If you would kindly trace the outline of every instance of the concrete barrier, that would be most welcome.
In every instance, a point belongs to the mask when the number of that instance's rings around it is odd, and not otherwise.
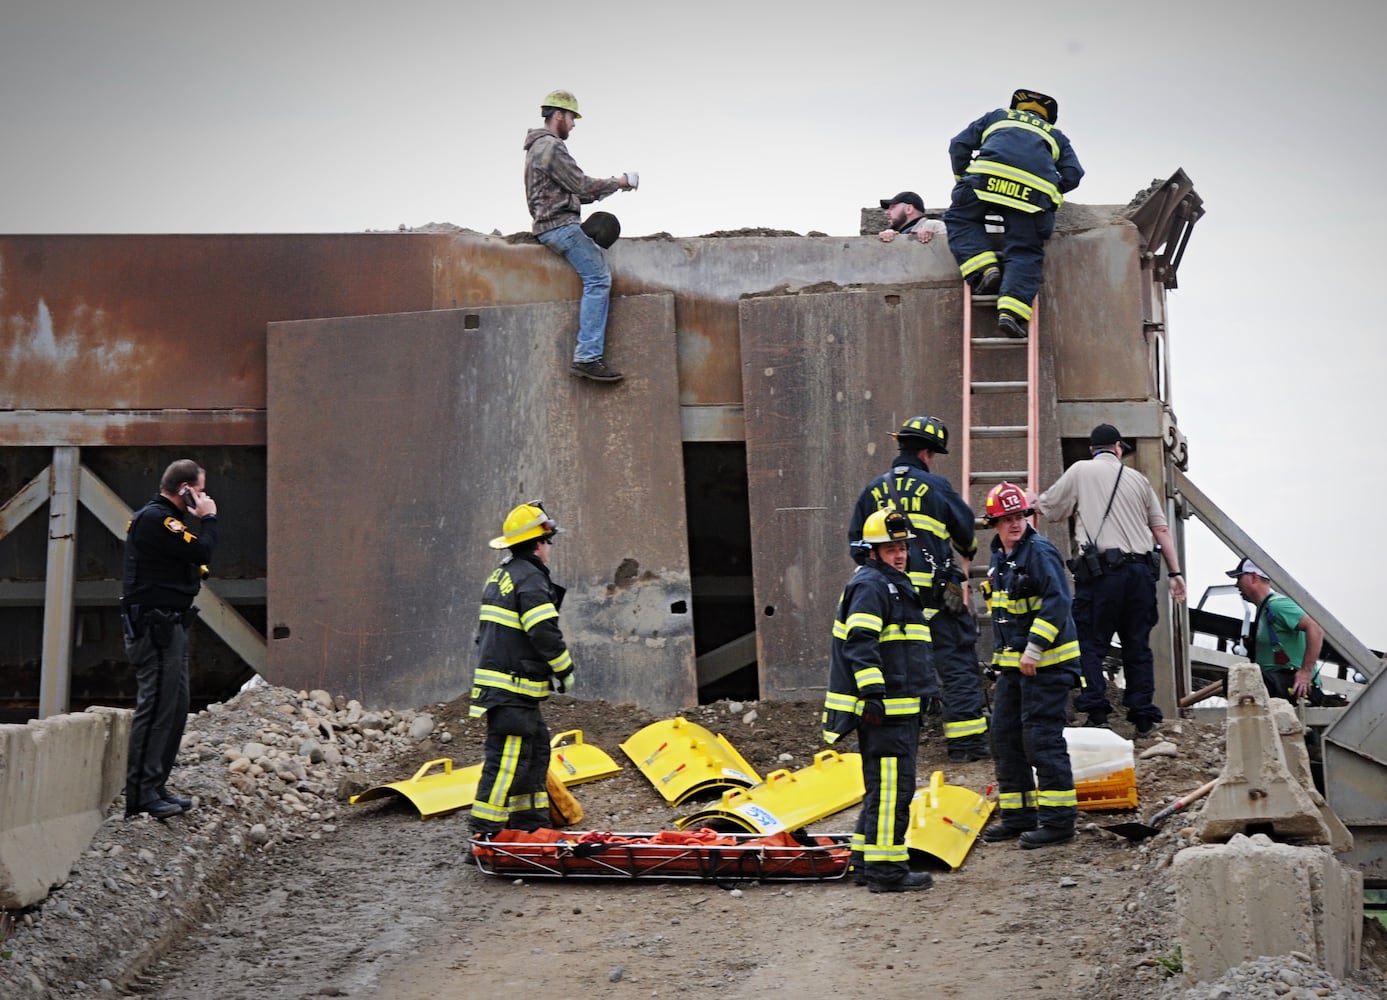
[[[92,708],[88,712],[55,716],[21,725],[0,725],[0,908],[17,909],[43,900],[53,885],[63,882],[103,821],[106,808],[123,789],[132,711],[122,709]]]
[[[1325,848],[1277,844],[1261,833],[1248,837],[1238,834],[1226,844],[1196,846],[1179,851],[1173,862],[1178,911],[1178,930],[1184,973],[1189,982],[1213,980],[1245,961],[1300,952],[1310,956],[1316,964],[1341,980],[1359,967],[1363,913],[1363,875],[1343,865]]]

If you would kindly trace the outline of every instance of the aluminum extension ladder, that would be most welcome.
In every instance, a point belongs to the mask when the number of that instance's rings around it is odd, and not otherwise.
[[[996,295],[973,295],[971,286],[964,282],[962,365],[961,490],[964,501],[972,505],[973,485],[987,488],[1007,480],[1023,486],[1032,498],[1039,490],[1039,299],[1033,300],[1027,339],[974,335],[974,310],[987,309],[989,318],[995,314]],[[974,454],[976,442],[1011,442],[1013,447],[999,446],[988,450],[988,463],[996,468],[978,469]],[[1015,357],[1025,351],[1025,379],[1016,378],[1021,362]]]

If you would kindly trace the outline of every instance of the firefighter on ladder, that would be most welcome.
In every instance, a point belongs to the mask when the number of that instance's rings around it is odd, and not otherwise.
[[[540,708],[552,690],[562,693],[571,690],[574,666],[559,626],[559,612],[565,589],[551,581],[547,563],[559,529],[538,501],[516,505],[505,518],[502,535],[490,541],[492,549],[509,549],[509,555],[487,579],[481,599],[478,660],[474,675],[469,716],[487,718],[484,762],[469,823],[474,838],[488,837],[506,827],[530,831],[549,825],[549,800],[546,781],[551,755],[550,736]]]
[[[997,109],[977,119],[950,141],[949,154],[956,180],[951,205],[944,215],[949,244],[964,278],[978,295],[997,293],[998,332],[1002,337],[1025,338],[1032,315],[1032,304],[1041,284],[1044,246],[1054,229],[1055,211],[1063,201],[1063,194],[1077,187],[1085,173],[1066,136],[1055,127],[1059,111],[1055,99],[1033,91],[1016,90],[1007,109]],[[984,225],[987,214],[1001,215],[1005,228],[1001,259],[993,249]]]
[[[822,721],[825,742],[832,744],[857,729],[866,792],[851,844],[853,878],[874,892],[897,892],[930,888],[933,878],[927,873],[910,871],[906,836],[914,791],[923,700],[938,691],[928,645],[928,628],[918,593],[905,573],[911,529],[907,516],[889,507],[870,514],[863,528],[861,542],[868,554],[845,586],[834,622],[830,669]]]
[[[1032,512],[1024,493],[1016,485],[1004,482],[991,489],[985,501],[985,520],[996,529],[986,586],[992,616],[997,680],[993,703],[992,739],[999,793],[999,822],[988,827],[981,836],[988,844],[1018,838],[1022,848],[1033,849],[1072,840],[1077,816],[1077,794],[1064,733],[1070,689],[1078,683],[1079,644],[1071,613],[1070,592],[1059,550],[1026,521]]]
[[[950,761],[960,763],[985,759],[989,756],[987,727],[977,652],[977,630],[967,598],[968,567],[977,550],[974,513],[944,477],[929,471],[935,456],[947,454],[948,429],[938,417],[918,416],[907,419],[893,435],[900,450],[892,469],[868,483],[860,495],[849,525],[849,544],[860,541],[865,520],[881,507],[892,506],[908,515],[916,540],[911,544],[908,573],[925,605],[935,667],[942,687],[945,737]]]

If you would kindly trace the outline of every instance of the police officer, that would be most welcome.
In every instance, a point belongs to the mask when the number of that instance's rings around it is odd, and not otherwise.
[[[190,700],[187,664],[187,630],[196,613],[191,606],[217,541],[217,504],[205,491],[205,471],[189,458],[172,462],[160,478],[159,493],[135,514],[128,529],[124,553],[122,608],[126,655],[136,671],[137,694],[128,747],[125,813],[127,817],[143,813],[162,819],[192,808],[192,800],[172,794],[166,786],[184,733]]]
[[[1159,620],[1155,583],[1160,558],[1167,564],[1172,600],[1183,601],[1185,589],[1176,551],[1159,498],[1144,474],[1124,466],[1123,459],[1135,450],[1135,444],[1123,438],[1112,424],[1099,424],[1090,432],[1091,459],[1074,463],[1034,503],[1040,514],[1051,521],[1075,517],[1074,616],[1082,651],[1083,690],[1074,703],[1077,711],[1086,713],[1089,726],[1106,727],[1111,706],[1107,698],[1104,663],[1114,632],[1119,636],[1125,685],[1122,701],[1138,735],[1149,735],[1163,719],[1161,708],[1154,703],[1154,663],[1149,634]]]
[[[892,469],[868,483],[861,494],[849,522],[849,544],[861,540],[863,525],[871,513],[889,505],[909,515],[916,541],[911,545],[908,572],[925,605],[935,667],[943,688],[944,728],[949,760],[958,763],[988,758],[987,726],[978,666],[976,626],[968,602],[968,567],[977,550],[973,512],[945,478],[929,471],[935,456],[947,454],[948,429],[937,416],[916,416],[905,421],[894,436],[900,452]]]
[[[998,332],[1004,337],[1025,338],[1032,313],[1032,303],[1041,283],[1045,243],[1054,230],[1055,211],[1063,201],[1063,194],[1077,187],[1084,172],[1066,136],[1055,127],[1059,111],[1055,99],[1033,91],[1016,90],[1008,108],[991,111],[970,124],[950,142],[949,154],[956,180],[951,205],[944,215],[950,247],[964,277],[979,295],[997,292]],[[1005,227],[1002,258],[994,251],[984,223],[988,214],[1001,215]]]
[[[548,560],[559,528],[537,500],[514,507],[505,518],[502,535],[490,540],[492,549],[509,549],[509,554],[485,582],[480,608],[479,651],[471,693],[470,718],[486,716],[487,730],[483,767],[471,813],[470,828],[475,837],[487,837],[506,827],[530,831],[549,825],[549,803],[546,780],[551,754],[549,731],[541,714],[541,704],[553,690],[563,693],[571,690],[574,666],[559,626],[559,610],[566,589],[551,581]]]
[[[911,873],[905,837],[908,828],[910,803],[914,794],[922,701],[938,690],[931,664],[924,610],[914,586],[904,572],[909,558],[910,522],[904,514],[889,508],[873,512],[865,522],[860,541],[868,553],[843,590],[833,628],[830,670],[822,720],[824,740],[831,745],[856,728],[866,790],[851,846],[854,878],[873,892],[895,892],[930,888],[933,878],[927,873]]]
[[[983,841],[992,843],[1019,838],[1022,848],[1037,848],[1072,840],[1077,814],[1077,795],[1064,734],[1069,690],[1077,683],[1078,645],[1063,562],[1057,549],[1026,521],[1032,513],[1022,490],[1010,483],[1000,483],[989,492],[984,510],[988,524],[996,528],[987,580],[995,649],[992,663],[998,672],[993,705],[992,739],[999,793],[999,821],[983,832]]]

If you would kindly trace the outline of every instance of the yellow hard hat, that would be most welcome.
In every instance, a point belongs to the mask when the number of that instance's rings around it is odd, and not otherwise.
[[[561,530],[544,510],[540,501],[533,501],[515,506],[504,519],[502,535],[492,539],[489,544],[492,549],[505,549],[520,543],[553,535]]]
[[[578,101],[571,91],[564,90],[553,90],[541,101],[541,107],[552,107],[572,112],[575,118],[583,117],[578,112]]]
[[[910,530],[910,521],[906,515],[888,506],[874,512],[867,517],[863,527],[862,542],[871,545],[912,539],[916,536]]]

